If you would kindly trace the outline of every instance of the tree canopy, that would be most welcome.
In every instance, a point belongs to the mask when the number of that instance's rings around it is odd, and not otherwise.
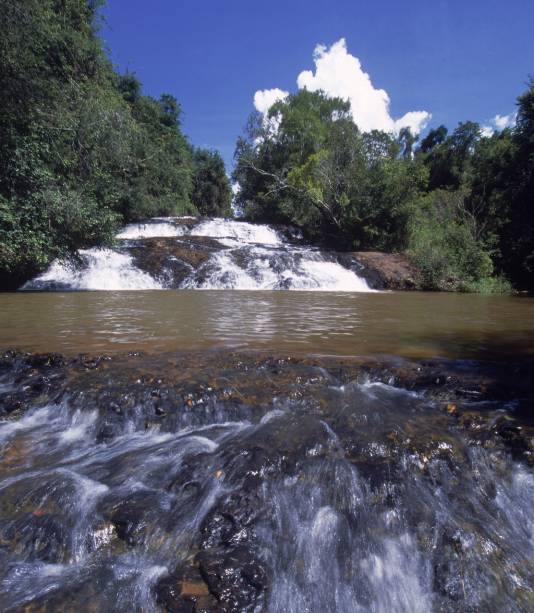
[[[236,144],[234,180],[241,186],[235,202],[247,218],[256,221],[290,223],[299,226],[308,237],[345,249],[372,249],[407,252],[423,270],[427,288],[478,290],[502,290],[510,280],[518,288],[534,289],[534,84],[530,81],[527,91],[519,98],[516,127],[484,137],[480,126],[472,121],[461,122],[450,134],[445,125],[431,130],[420,141],[405,127],[397,135],[376,131],[361,133],[353,119],[346,101],[328,97],[323,93],[303,90],[272,106],[265,116],[255,113],[250,116],[245,133]]]
[[[155,215],[204,214],[229,214],[230,191],[223,164],[212,162],[209,173],[202,158],[215,159],[217,154],[196,151],[188,143],[180,127],[180,106],[173,96],[164,93],[158,100],[143,94],[141,85],[134,74],[117,75],[105,53],[98,32],[100,0],[0,0],[0,159],[0,287],[13,287],[43,269],[54,257],[74,257],[77,249],[110,243],[120,223]]]

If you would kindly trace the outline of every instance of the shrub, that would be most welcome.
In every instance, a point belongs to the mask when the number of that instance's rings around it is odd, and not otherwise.
[[[412,260],[422,271],[425,289],[440,290],[454,290],[473,291],[482,280],[490,278],[493,271],[491,258],[484,245],[477,241],[468,220],[463,216],[463,195],[457,191],[436,190],[416,201],[412,207],[412,215],[409,224],[409,243],[408,252]]]

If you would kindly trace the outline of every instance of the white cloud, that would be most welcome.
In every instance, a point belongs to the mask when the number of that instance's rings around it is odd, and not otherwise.
[[[267,113],[269,110],[276,102],[285,100],[289,96],[289,92],[284,91],[278,88],[272,88],[274,89],[258,90],[254,96],[254,105],[257,111],[263,114],[263,124],[268,133],[272,135],[276,135],[278,131],[281,120],[281,114],[279,113],[275,116],[271,117],[267,117]],[[263,139],[259,138],[255,140],[257,145]]]
[[[308,70],[301,72],[297,79],[298,88],[313,91],[323,90],[329,97],[338,97],[349,101],[353,118],[361,130],[366,132],[375,129],[397,133],[404,127],[409,127],[414,134],[418,134],[430,120],[431,114],[425,111],[412,111],[395,120],[390,114],[390,98],[386,91],[374,87],[369,76],[362,68],[360,60],[347,51],[346,41],[343,37],[329,48],[322,45],[317,46],[314,53],[315,72]],[[275,101],[286,98],[288,93],[278,89],[257,91],[254,100],[256,109],[265,113]]]
[[[258,90],[254,96],[254,105],[257,111],[263,114],[266,114],[272,105],[281,100],[285,100],[289,95],[289,92],[276,88],[272,88],[274,89]]]
[[[431,118],[431,114],[425,111],[410,111],[404,115],[399,119],[394,121],[394,127],[393,132],[397,134],[402,128],[406,127],[410,128],[412,134],[417,135],[425,128]]]
[[[511,113],[507,115],[501,115],[497,114],[489,121],[489,125],[484,125],[481,127],[482,137],[490,137],[497,131],[501,131],[507,128],[513,127],[515,124],[517,115],[515,113]]]
[[[516,113],[512,113],[507,115],[500,115],[498,114],[491,120],[496,129],[501,131],[506,128],[515,125],[516,119]]]

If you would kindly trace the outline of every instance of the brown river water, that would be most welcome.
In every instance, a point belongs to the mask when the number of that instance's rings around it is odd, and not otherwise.
[[[53,351],[67,354],[136,351],[152,353],[212,349],[264,350],[323,355],[396,355],[412,358],[442,357],[465,358],[523,357],[534,354],[534,298],[517,296],[487,296],[454,294],[385,292],[379,293],[289,292],[218,290],[196,291],[166,291],[151,290],[114,292],[0,293],[0,347],[32,351]]]

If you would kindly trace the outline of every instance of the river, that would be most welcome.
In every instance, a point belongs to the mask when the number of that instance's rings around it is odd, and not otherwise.
[[[322,613],[420,613],[450,611],[524,612],[534,610],[534,300],[527,297],[394,292],[375,287],[358,262],[305,245],[298,236],[279,229],[236,222],[158,219],[124,228],[114,250],[87,250],[76,269],[57,262],[20,292],[0,294],[0,606],[1,611],[118,611]]]
[[[356,293],[213,290],[199,291],[192,290],[172,291],[142,290],[144,291],[46,292],[0,294],[0,347],[15,347],[28,351],[56,351],[68,354],[132,351],[152,352],[217,348],[222,349],[273,350],[330,355],[398,355],[415,358],[430,357],[510,357],[534,354],[534,299],[525,297],[489,296],[411,292]]]

